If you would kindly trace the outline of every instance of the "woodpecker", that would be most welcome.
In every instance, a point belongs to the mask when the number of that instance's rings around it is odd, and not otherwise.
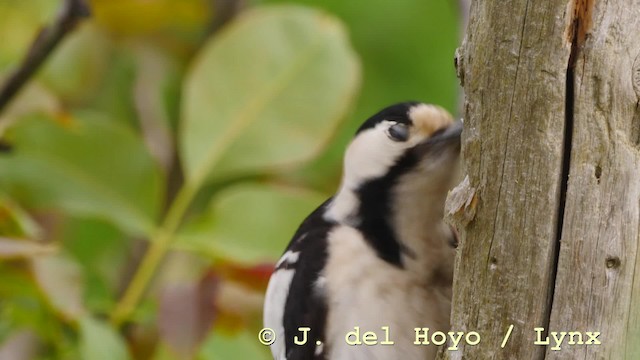
[[[321,205],[302,222],[275,268],[267,288],[264,310],[264,327],[273,329],[274,341],[270,346],[275,360],[433,359],[438,349],[436,345],[416,345],[416,328],[428,328],[432,331],[448,331],[456,237],[454,230],[443,221],[444,203],[448,192],[459,178],[459,165],[461,121],[454,121],[447,111],[437,106],[416,102],[404,102],[387,107],[364,122],[346,150],[341,184],[336,194]],[[361,343],[364,332],[375,332],[376,345],[368,345]],[[373,335],[366,339],[371,344]]]

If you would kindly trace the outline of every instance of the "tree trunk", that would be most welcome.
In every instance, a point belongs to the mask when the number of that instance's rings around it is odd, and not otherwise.
[[[476,345],[466,344],[464,336],[456,348],[451,340],[440,354],[439,359],[640,359],[640,351],[640,145],[640,0],[599,1],[591,0],[485,0],[472,2],[466,37],[457,55],[458,73],[466,94],[463,155],[469,182],[453,191],[447,205],[461,238],[457,259],[452,310],[452,332],[477,332],[481,341]],[[568,332],[560,345],[556,344],[563,332]]]

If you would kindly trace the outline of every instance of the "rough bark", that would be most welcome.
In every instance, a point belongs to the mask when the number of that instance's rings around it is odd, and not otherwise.
[[[575,56],[573,111],[573,131],[565,212],[551,315],[550,329],[573,331],[599,331],[600,346],[564,346],[558,351],[547,350],[546,359],[609,359],[640,358],[640,272],[638,248],[640,240],[640,150],[638,134],[640,123],[639,91],[634,90],[633,79],[640,80],[639,69],[640,42],[637,35],[640,30],[640,0],[626,0],[617,2],[587,1],[585,13],[591,21],[585,21],[587,34],[582,47],[574,50]]]
[[[640,43],[640,1],[551,0],[477,1],[472,3],[466,37],[457,55],[458,73],[466,95],[463,155],[469,182],[453,192],[469,201],[448,205],[461,238],[456,265],[451,331],[478,332],[482,339],[476,346],[460,343],[457,350],[440,351],[440,359],[530,359],[553,358],[609,359],[640,358],[635,347],[640,341],[640,271],[638,251],[640,240]],[[580,331],[586,344],[569,345],[568,334],[557,352],[550,331]],[[585,332],[599,332],[600,345],[587,344],[590,338]],[[536,328],[544,328],[540,341],[550,337],[550,345],[537,344]],[[510,325],[513,330],[502,349]]]

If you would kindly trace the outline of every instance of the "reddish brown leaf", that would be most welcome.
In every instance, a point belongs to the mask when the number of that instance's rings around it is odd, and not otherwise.
[[[249,267],[244,266],[230,262],[226,262],[215,265],[211,270],[225,279],[240,283],[247,287],[260,292],[265,292],[268,284],[269,279],[274,269],[274,264],[268,263],[264,263]]]
[[[264,300],[264,292],[255,290],[240,283],[231,281],[222,281],[219,286],[218,292],[215,301],[215,307],[217,310],[216,329],[222,329],[228,332],[234,332],[243,330],[261,320],[262,311]]]
[[[193,357],[211,327],[216,316],[215,300],[218,288],[219,279],[214,274],[208,274],[198,283],[185,283],[168,286],[161,292],[159,318],[159,331],[161,339],[181,358],[188,359]]]
[[[83,300],[84,285],[83,280],[83,275],[79,266],[70,259],[62,256],[43,256],[32,259],[32,270],[37,284],[52,308],[68,319],[77,319],[86,312]]]
[[[36,355],[40,349],[40,342],[34,333],[28,330],[21,330],[23,331],[18,331],[10,335],[0,346],[0,360],[27,360],[35,358]]]

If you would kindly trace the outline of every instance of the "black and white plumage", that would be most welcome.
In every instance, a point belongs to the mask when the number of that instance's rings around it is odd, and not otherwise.
[[[276,340],[270,347],[276,360],[311,359],[341,360],[346,359],[428,359],[434,357],[438,347],[432,345],[414,345],[416,327],[428,327],[433,330],[448,330],[454,254],[454,233],[443,221],[444,202],[448,191],[458,178],[461,122],[454,122],[450,115],[440,107],[414,102],[407,102],[390,106],[371,117],[361,126],[347,149],[344,160],[344,173],[339,191],[304,220],[277,265],[268,285],[264,311],[264,326],[275,330]],[[387,326],[393,345],[351,346],[346,343],[345,336],[357,326],[363,331],[375,331],[381,341],[385,336],[382,327]],[[300,336],[299,327],[310,327],[306,345],[294,345],[294,336]]]

